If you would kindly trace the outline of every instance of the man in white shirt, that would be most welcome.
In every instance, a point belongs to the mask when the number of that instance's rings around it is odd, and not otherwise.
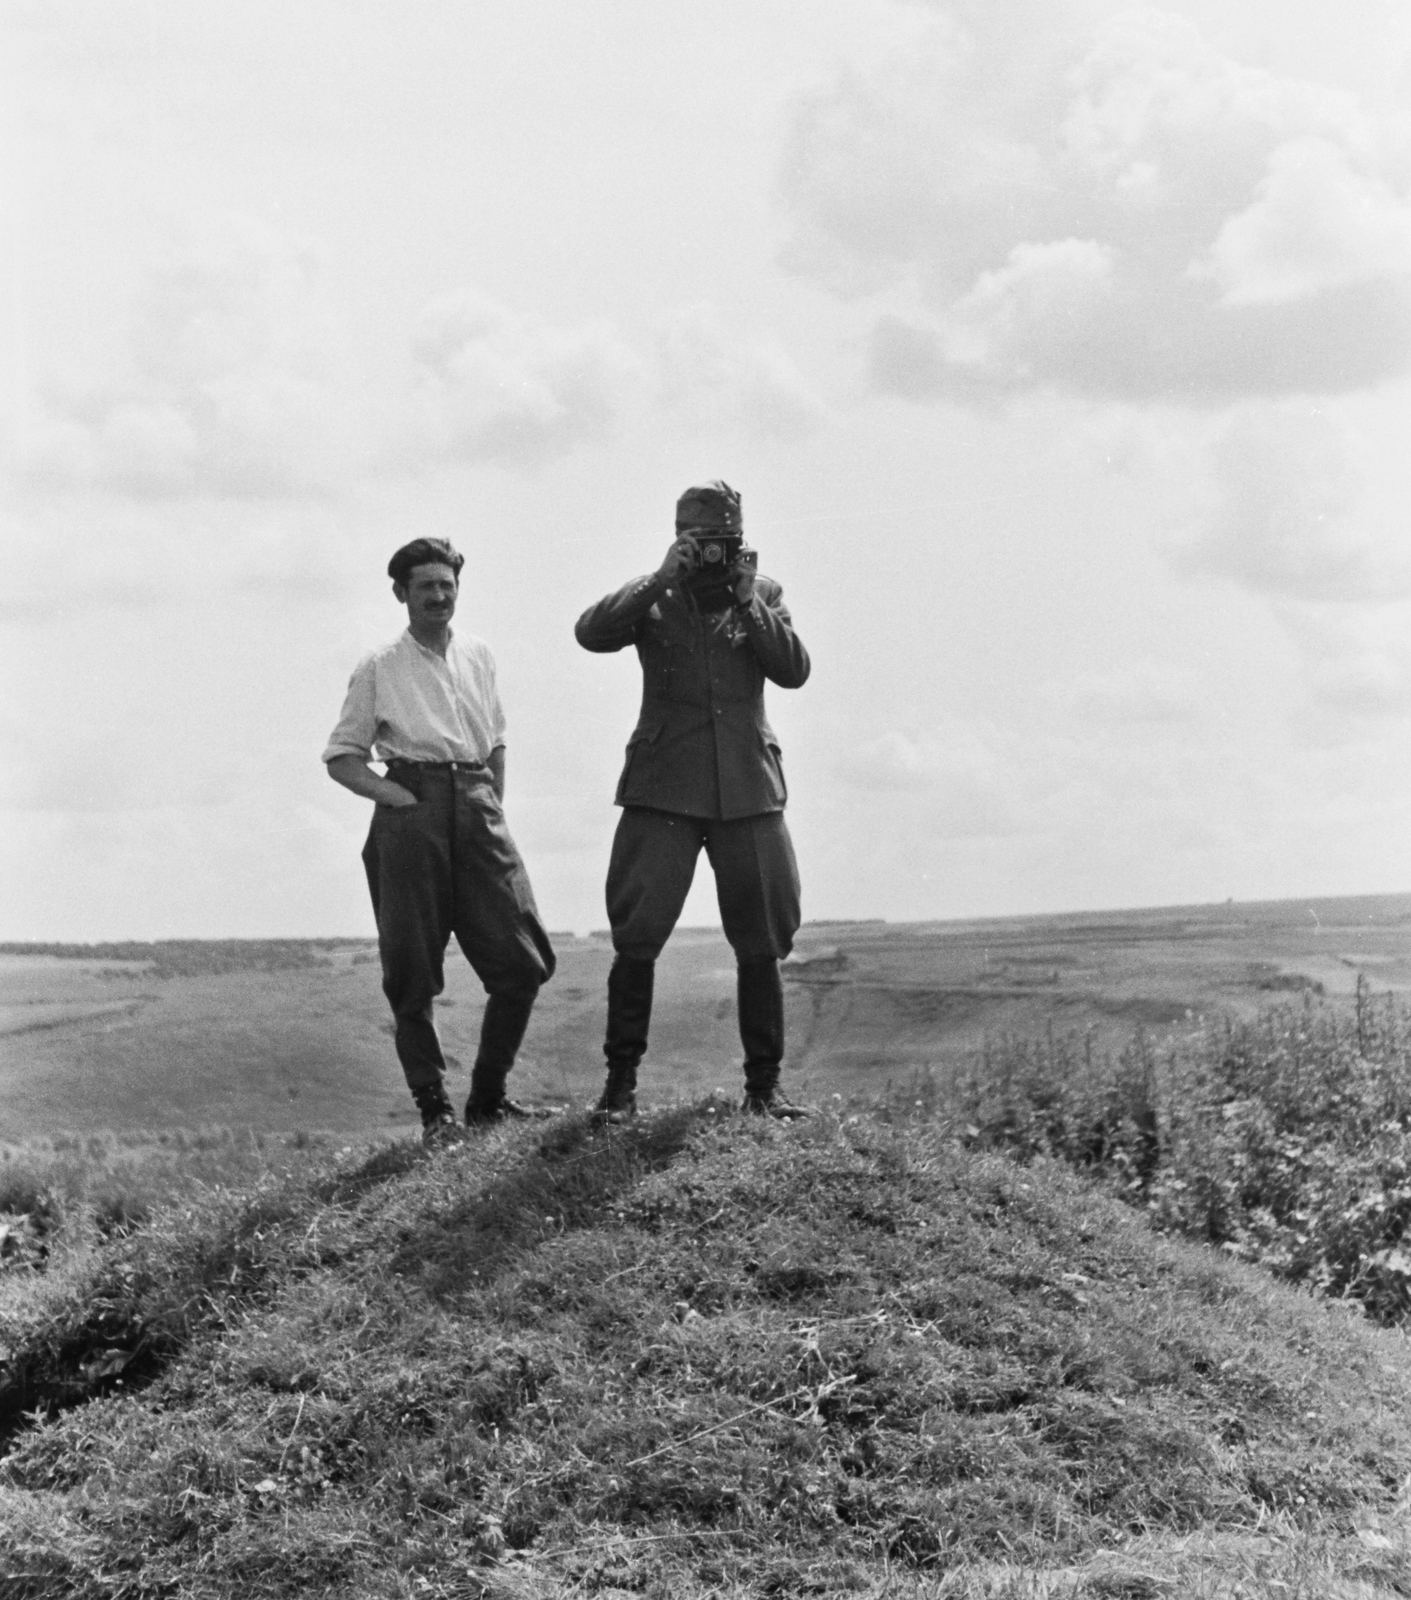
[[[554,972],[555,956],[540,920],[527,873],[504,819],[505,726],[492,655],[483,640],[451,632],[463,557],[444,539],[418,539],[396,551],[388,566],[395,597],[408,608],[408,628],[398,639],[362,659],[351,678],[343,710],[323,757],[332,779],[376,804],[363,857],[378,929],[384,991],[394,1014],[396,1050],[430,1143],[453,1139],[459,1126],[445,1090],[445,1060],[434,1023],[434,998],[443,990],[443,956],[453,933],[488,995],[464,1119],[469,1127],[533,1115],[505,1095],[505,1086],[540,987]],[[371,769],[373,759],[387,763],[385,778]]]

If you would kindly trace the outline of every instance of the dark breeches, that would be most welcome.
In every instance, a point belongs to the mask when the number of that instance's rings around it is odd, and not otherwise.
[[[418,795],[418,805],[404,808],[376,807],[363,855],[378,931],[384,990],[396,1020],[396,1051],[413,1093],[438,1085],[446,1067],[433,1019],[433,1002],[444,986],[443,957],[452,934],[489,995],[481,1046],[511,1059],[539,986],[555,971],[555,957],[539,916],[525,867],[510,835],[487,769],[396,769],[395,781]]]
[[[800,922],[800,884],[792,845],[782,812],[766,813],[730,821],[709,820],[637,808],[624,808],[615,836],[607,881],[607,904],[616,956],[609,978],[606,1046],[610,1088],[634,1089],[637,1066],[647,1047],[652,1001],[654,962],[676,924],[691,885],[699,852],[704,847],[714,872],[724,932],[736,955],[739,1022],[747,1089],[767,1093],[777,1084],[784,1047],[784,1004],[778,961],[789,953]]]
[[[771,812],[729,821],[703,819],[633,807],[624,808],[614,838],[607,879],[607,910],[616,952],[633,960],[654,962],[676,924],[691,886],[699,851],[704,848],[715,874],[718,900],[725,934],[740,963],[788,956],[801,919],[799,875],[783,812]]]

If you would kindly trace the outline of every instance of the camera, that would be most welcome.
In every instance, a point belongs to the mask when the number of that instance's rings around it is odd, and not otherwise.
[[[711,530],[690,533],[691,554],[690,581],[699,584],[730,581],[731,574],[738,568],[747,568],[752,571],[757,569],[757,552],[745,544],[742,535],[735,533],[722,533]]]

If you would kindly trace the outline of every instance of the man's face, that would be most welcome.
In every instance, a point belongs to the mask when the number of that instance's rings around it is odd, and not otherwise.
[[[409,621],[413,628],[434,629],[449,623],[454,613],[458,591],[458,580],[452,568],[444,563],[427,563],[412,568],[406,584],[394,584],[394,593],[399,601],[407,604]]]

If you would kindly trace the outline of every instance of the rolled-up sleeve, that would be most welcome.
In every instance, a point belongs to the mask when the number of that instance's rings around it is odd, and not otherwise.
[[[492,659],[488,665],[488,686],[486,710],[489,723],[490,744],[492,749],[504,746],[506,741],[507,721],[498,687],[497,670]]]
[[[352,754],[363,760],[370,759],[377,731],[375,670],[370,658],[360,663],[353,672],[340,716],[321,759],[326,763],[341,755]]]

